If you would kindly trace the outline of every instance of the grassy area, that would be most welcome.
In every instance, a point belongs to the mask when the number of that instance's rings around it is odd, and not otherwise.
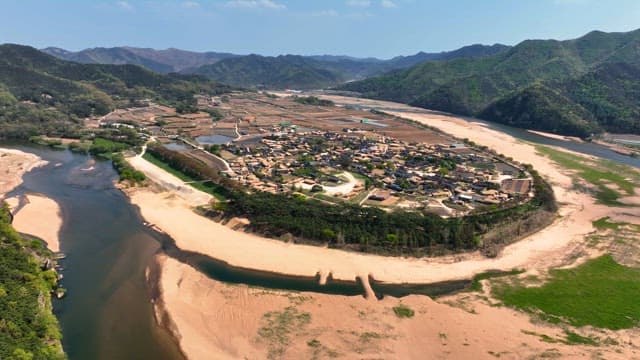
[[[150,153],[146,152],[143,156],[144,159],[159,167],[183,181],[189,183],[187,184],[196,189],[210,194],[214,196],[217,200],[222,201],[226,200],[223,195],[216,191],[216,186],[212,186],[207,183],[199,182],[199,181],[168,165],[168,164],[154,156]]]
[[[599,203],[612,206],[629,206],[618,201],[621,196],[631,196],[635,194],[635,189],[640,181],[640,174],[633,170],[625,166],[604,160],[599,160],[593,161],[586,158],[562,151],[556,150],[546,146],[536,145],[536,150],[540,153],[548,157],[563,167],[577,172],[580,178],[593,185],[597,188],[596,197]],[[608,187],[607,184],[614,184],[620,191]]]
[[[596,220],[592,222],[595,229],[602,230],[612,230],[617,231],[622,227],[626,227],[632,231],[640,231],[640,225],[632,224],[625,222],[611,222],[608,216]]]
[[[410,318],[414,316],[415,314],[414,310],[409,307],[406,305],[401,303],[397,306],[392,308],[396,316],[400,318]]]
[[[304,327],[310,323],[311,317],[309,313],[305,312],[301,312],[295,307],[290,306],[281,311],[275,311],[264,314],[263,319],[263,325],[258,331],[258,337],[268,343],[268,358],[271,359],[281,358],[285,353],[291,341],[291,336],[304,329]],[[306,344],[312,347],[321,346],[320,342],[316,340],[312,340]]]
[[[551,270],[549,281],[540,287],[528,287],[518,284],[514,285],[496,283],[493,287],[493,294],[506,305],[532,312],[541,312],[542,318],[555,323],[566,322],[575,326],[591,325],[597,327],[612,329],[623,329],[637,326],[640,320],[640,270],[623,266],[614,261],[610,255],[605,255],[572,269]]]
[[[518,269],[514,269],[510,271],[489,271],[482,273],[478,274],[473,277],[471,285],[469,289],[471,291],[482,291],[482,286],[481,281],[483,280],[502,277],[516,275],[520,274],[524,272],[524,270]]]

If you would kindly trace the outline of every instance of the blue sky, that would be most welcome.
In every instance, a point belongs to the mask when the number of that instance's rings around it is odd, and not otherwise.
[[[431,52],[449,50],[473,43],[502,43],[512,45],[526,39],[567,39],[577,37],[591,30],[626,31],[640,27],[640,0],[454,0],[442,1],[420,0],[132,0],[4,0],[0,9],[0,42],[20,43],[37,47],[56,46],[72,50],[101,46],[107,47],[124,45],[159,48],[173,47],[199,51],[225,51],[243,54],[252,53],[271,55],[288,53],[299,54],[343,54],[355,56],[374,56],[384,58],[424,51]]]

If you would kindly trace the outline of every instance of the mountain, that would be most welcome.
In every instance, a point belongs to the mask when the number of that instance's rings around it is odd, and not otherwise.
[[[190,109],[195,101],[192,95],[200,93],[213,94],[228,91],[229,88],[198,76],[174,74],[164,75],[156,73],[136,65],[115,65],[83,64],[61,60],[28,46],[5,44],[0,46],[0,136],[16,136],[21,137],[38,132],[64,132],[70,130],[86,116],[105,114],[118,105],[128,105],[131,100],[148,98],[184,109]]]
[[[425,62],[407,69],[395,71],[382,76],[342,85],[340,89],[359,92],[368,97],[404,102],[417,106],[465,115],[479,116],[493,121],[566,134],[585,136],[592,130],[625,131],[638,131],[638,118],[632,118],[638,106],[637,97],[638,81],[636,66],[640,60],[640,30],[623,33],[607,33],[595,31],[577,39],[563,41],[549,40],[527,40],[513,47],[495,54],[479,58],[459,58],[451,60]],[[575,112],[571,115],[553,117],[563,124],[555,124],[539,119],[542,114],[558,114],[564,109],[571,109]],[[548,113],[532,108],[533,104],[547,107]],[[579,122],[575,116],[583,117]],[[622,120],[626,125],[620,126]]]
[[[237,55],[227,53],[207,52],[195,52],[176,49],[172,48],[163,50],[158,50],[147,48],[125,47],[120,47],[104,48],[100,47],[88,49],[77,52],[73,52],[58,48],[52,47],[42,49],[43,52],[61,59],[71,61],[89,64],[130,64],[139,65],[156,72],[163,73],[179,72],[189,68],[195,68],[204,65],[214,63],[222,59],[232,57]]]
[[[510,48],[509,46],[500,44],[488,45],[475,44],[473,45],[465,46],[457,50],[434,53],[430,53],[420,52],[414,55],[406,56],[399,56],[391,59],[386,62],[388,70],[407,68],[427,61],[445,60],[449,60],[461,58],[479,58],[497,54]]]
[[[160,73],[178,72],[188,74],[198,74],[234,85],[249,87],[268,87],[279,88],[288,87],[304,89],[332,86],[348,81],[359,80],[388,72],[392,70],[406,68],[425,61],[444,60],[459,58],[476,58],[490,55],[506,50],[507,46],[498,44],[490,46],[476,44],[448,52],[432,53],[420,53],[408,56],[400,56],[387,60],[372,58],[361,58],[346,56],[322,55],[306,56],[286,55],[275,57],[255,55],[242,56],[226,53],[209,52],[203,53],[186,51],[177,49],[156,50],[147,48],[123,47],[86,49],[78,52],[73,52],[53,47],[42,49],[42,51],[64,60],[90,64],[135,64]],[[285,77],[278,80],[270,75],[272,72]],[[222,64],[214,65],[224,60]]]
[[[345,80],[344,76],[335,69],[331,69],[316,60],[294,55],[283,55],[275,57],[268,57],[257,55],[249,55],[241,57],[225,59],[213,64],[202,66],[194,70],[193,73],[227,84],[244,87],[261,87],[282,89],[289,88],[311,89],[332,86]]]

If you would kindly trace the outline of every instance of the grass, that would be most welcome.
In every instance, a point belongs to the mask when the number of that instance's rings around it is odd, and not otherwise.
[[[474,291],[481,292],[483,288],[481,282],[483,280],[502,277],[509,276],[517,275],[522,273],[526,270],[518,269],[514,269],[510,271],[489,271],[482,273],[478,274],[473,277],[471,285],[469,289],[470,291]]]
[[[493,288],[493,294],[506,305],[527,311],[541,314],[543,319],[556,323],[565,322],[575,326],[591,325],[597,327],[615,330],[630,328],[638,325],[640,318],[640,270],[626,267],[615,262],[610,255],[605,255],[598,258],[593,259],[576,268],[551,270],[551,277],[549,281],[540,287],[526,287],[522,285],[495,284]]]
[[[631,196],[635,194],[636,183],[640,181],[640,174],[625,166],[604,160],[599,160],[593,161],[586,158],[562,151],[556,150],[546,146],[536,145],[536,150],[565,168],[576,171],[580,177],[597,188],[595,195],[599,203],[612,206],[630,206],[617,200],[623,195],[620,191],[609,188],[606,184],[614,184],[627,196]]]
[[[397,306],[392,308],[396,316],[400,318],[410,318],[414,316],[415,314],[414,310],[409,307],[406,305],[401,303]]]
[[[612,230],[618,230],[619,228],[622,224],[608,221],[610,219],[608,216],[599,219],[592,222],[594,228],[598,229],[599,230],[605,230],[609,229]]]
[[[607,216],[594,221],[592,223],[594,227],[599,230],[612,230],[616,231],[621,229],[623,227],[631,231],[640,232],[640,225],[623,222],[612,222],[608,220],[611,219]]]
[[[210,194],[220,201],[227,200],[223,195],[216,191],[215,187],[209,186],[205,183],[199,182],[199,180],[193,178],[180,171],[175,169],[165,162],[159,159],[147,151],[143,156],[144,159],[164,170],[169,173],[175,176],[186,183],[187,181],[188,185],[200,191]]]
[[[281,311],[267,312],[263,317],[263,321],[264,325],[257,331],[260,338],[268,342],[269,347],[268,358],[271,359],[279,358],[283,356],[290,342],[290,336],[294,333],[303,329],[311,320],[310,314],[305,312],[301,312],[294,307],[290,306]],[[320,342],[314,339],[306,344],[311,347],[321,346]]]
[[[575,332],[568,330],[564,330],[564,338],[558,338],[552,337],[548,335],[526,330],[522,330],[523,333],[529,335],[536,336],[540,338],[540,340],[549,343],[562,343],[568,345],[580,345],[599,346],[598,338],[594,338],[581,335]]]

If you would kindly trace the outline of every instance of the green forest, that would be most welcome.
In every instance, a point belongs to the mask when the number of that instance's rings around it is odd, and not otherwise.
[[[248,218],[254,231],[273,238],[279,238],[291,234],[298,242],[326,243],[335,248],[347,248],[360,251],[390,254],[429,255],[476,249],[481,249],[486,255],[494,256],[498,248],[549,223],[553,217],[556,210],[554,195],[550,187],[532,168],[528,167],[534,178],[535,196],[531,201],[514,207],[458,218],[444,219],[436,215],[421,212],[399,211],[387,212],[375,207],[363,207],[346,203],[332,205],[297,194],[256,192],[251,192],[193,158],[160,146],[151,146],[148,151],[156,158],[163,161],[173,168],[199,180],[208,180],[205,184],[226,198],[205,211],[211,217],[222,216],[228,218],[239,216]]]
[[[52,360],[65,358],[60,342],[61,334],[57,320],[52,313],[51,293],[57,283],[57,274],[52,270],[43,270],[42,263],[50,255],[40,242],[29,242],[22,238],[10,225],[10,215],[7,207],[4,203],[0,209],[0,359],[32,360]]]
[[[397,101],[421,107],[464,115],[477,116],[483,119],[529,129],[548,131],[560,134],[584,137],[603,131],[640,134],[640,29],[625,33],[608,33],[593,31],[578,39],[564,41],[548,40],[527,40],[509,49],[490,56],[473,59],[457,59],[446,61],[428,61],[405,70],[396,71],[382,76],[341,85],[338,89],[358,92],[367,97]]]

